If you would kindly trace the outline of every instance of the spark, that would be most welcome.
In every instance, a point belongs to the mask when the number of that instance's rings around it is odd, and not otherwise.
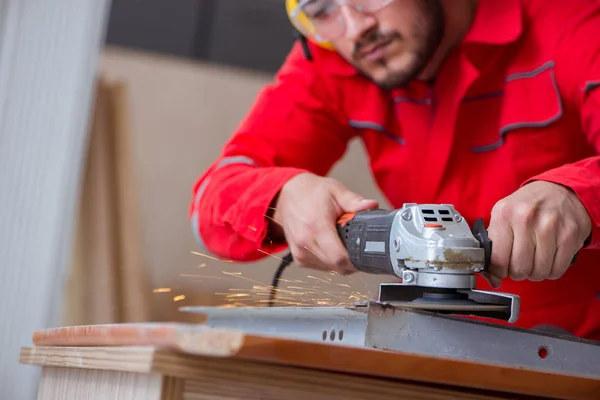
[[[184,300],[186,298],[185,295],[178,295],[173,298],[173,301],[177,302],[178,301]]]
[[[221,277],[207,276],[203,275],[189,274],[180,274],[181,277],[201,278],[206,279],[216,279],[221,280],[226,278]]]
[[[271,217],[265,214],[264,213],[264,217],[265,217],[281,226],[283,225],[278,221]]]
[[[313,254],[318,257],[320,256],[314,251],[305,246],[304,247],[305,249]]]
[[[158,288],[153,290],[154,293],[165,293],[170,292],[173,290],[170,288]]]
[[[217,261],[228,263],[233,263],[233,261],[229,260],[225,260],[219,259],[203,253],[193,251],[190,253],[197,255],[207,258],[212,260]]]
[[[248,297],[251,295],[247,293],[215,293],[215,295],[221,295],[225,296],[229,298],[235,298]]]
[[[287,262],[287,261],[282,259],[282,258],[279,257],[264,251],[260,249],[257,249],[257,251],[262,253],[266,255],[277,259],[281,261]]]
[[[222,271],[222,273],[226,275],[235,277],[255,283],[260,285],[264,285],[264,284],[255,280],[242,276],[242,273],[240,272],[234,272]]]
[[[252,226],[248,226],[248,228],[256,232],[257,230],[258,229]]]
[[[326,278],[330,280],[327,280],[313,276],[309,275],[308,277],[307,275],[307,278],[314,279],[321,282],[329,284],[330,282],[331,284],[331,280],[328,278]]]
[[[281,279],[278,281],[286,283],[304,283],[304,281],[298,280]]]
[[[208,265],[206,263],[202,263],[198,265],[198,267],[199,269],[204,268]]]
[[[197,255],[205,257],[215,261],[220,261],[220,259],[214,257],[198,252],[193,251],[190,253]]]

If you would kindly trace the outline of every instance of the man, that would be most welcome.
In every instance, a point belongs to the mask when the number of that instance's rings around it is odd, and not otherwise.
[[[296,44],[277,75],[277,80],[262,91],[256,103],[215,162],[196,184],[190,216],[200,244],[212,254],[235,261],[252,261],[289,247],[297,265],[347,274],[354,272],[335,230],[334,223],[341,214],[379,206],[325,175],[343,155],[348,142],[356,137],[364,142],[376,182],[394,208],[406,203],[452,203],[470,223],[483,216],[494,244],[489,283],[478,277],[480,289],[497,289],[521,295],[521,317],[517,325],[528,328],[547,324],[581,337],[600,339],[600,156],[600,3],[595,0],[301,0],[287,2],[292,21],[308,40],[306,47]],[[575,253],[579,252],[576,263],[569,266]]]

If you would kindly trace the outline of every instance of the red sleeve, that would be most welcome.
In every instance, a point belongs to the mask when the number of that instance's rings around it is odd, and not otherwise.
[[[312,62],[304,58],[301,48],[296,44],[276,76],[276,80],[262,90],[252,108],[224,148],[221,155],[199,179],[194,187],[190,215],[195,236],[202,250],[219,258],[240,262],[257,260],[265,257],[265,253],[275,253],[286,249],[284,244],[271,244],[267,236],[267,213],[273,199],[288,180],[302,172],[308,171],[324,176],[345,153],[348,142],[354,134],[338,107],[330,78],[319,73],[316,59]]]
[[[578,111],[582,129],[596,153],[600,153],[600,3],[587,1],[587,7],[582,7],[577,17],[572,19],[565,23],[566,31],[561,37],[557,54],[556,67],[556,73],[557,81],[566,103],[571,105]],[[592,233],[587,248],[600,249],[600,156],[594,156],[543,173],[528,180],[545,180],[564,185],[572,189],[578,196],[587,210],[592,222]]]

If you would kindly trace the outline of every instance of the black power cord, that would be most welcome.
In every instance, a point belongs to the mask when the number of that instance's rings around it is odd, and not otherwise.
[[[293,262],[293,257],[291,253],[285,256],[274,274],[271,286],[271,290],[269,298],[268,307],[272,307],[274,304],[280,280],[285,268]]]

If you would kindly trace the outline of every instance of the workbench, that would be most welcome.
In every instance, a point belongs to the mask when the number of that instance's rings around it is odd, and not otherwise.
[[[321,343],[249,333],[239,330],[209,327],[203,324],[162,324],[156,323],[70,327],[39,331],[33,334],[33,346],[21,348],[20,363],[43,368],[38,391],[38,400],[128,400],[305,399],[331,399],[335,400],[370,399],[452,400],[533,399],[545,398],[582,400],[600,398],[600,379],[501,365],[364,347],[348,346],[326,340]]]

